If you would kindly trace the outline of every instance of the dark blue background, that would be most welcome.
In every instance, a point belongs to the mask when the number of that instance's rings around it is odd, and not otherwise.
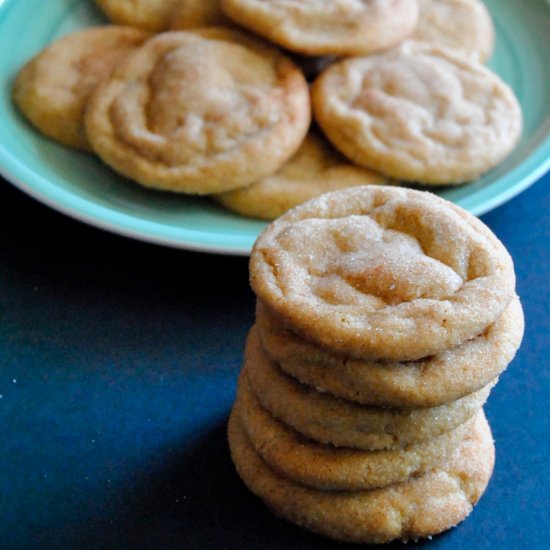
[[[253,321],[254,298],[248,286],[247,259],[196,254],[136,242],[89,227],[53,212],[0,180],[0,422],[0,548],[40,548],[323,549],[347,547],[304,532],[273,517],[241,484],[230,462],[225,437],[225,423],[233,398],[245,336]],[[497,465],[489,489],[471,517],[457,529],[419,545],[431,548],[548,548],[550,513],[548,394],[550,390],[550,371],[548,365],[550,242],[550,179],[548,175],[530,190],[482,218],[506,244],[514,259],[527,321],[526,337],[518,355],[494,391],[486,408],[497,445]]]

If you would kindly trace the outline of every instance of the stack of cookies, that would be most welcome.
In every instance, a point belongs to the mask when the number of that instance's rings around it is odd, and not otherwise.
[[[258,298],[256,323],[249,334],[236,402],[229,422],[229,441],[235,466],[247,486],[277,514],[308,529],[341,540],[366,543],[425,537],[447,530],[464,519],[485,490],[494,466],[493,436],[481,409],[498,377],[514,357],[523,336],[523,313],[516,293],[513,263],[503,245],[481,221],[450,203],[428,193],[388,186],[364,186],[324,195],[288,212],[269,226],[255,244],[250,264],[252,286]]]

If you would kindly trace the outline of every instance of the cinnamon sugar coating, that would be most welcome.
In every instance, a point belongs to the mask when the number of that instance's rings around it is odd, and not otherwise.
[[[330,193],[295,208],[272,223],[257,239],[250,258],[251,285],[258,298],[266,304],[287,328],[309,341],[334,353],[360,358],[406,361],[415,360],[447,350],[477,336],[498,319],[514,296],[515,276],[512,261],[504,246],[484,224],[475,217],[434,195],[409,189],[384,186],[365,186]]]
[[[431,407],[446,404],[480,389],[499,376],[512,360],[521,343],[524,327],[523,313],[519,300],[516,296],[501,316],[480,335],[456,347],[413,362],[379,362],[351,358],[326,351],[314,345],[285,329],[277,319],[259,302],[257,307],[256,322],[257,331],[266,354],[286,372],[303,383],[347,400],[373,406],[402,407]]]
[[[330,490],[360,490],[377,488],[404,481],[413,475],[419,475],[440,464],[450,455],[471,428],[472,419],[451,431],[425,442],[393,450],[370,451],[347,448],[337,448],[331,445],[325,445],[304,437],[296,431],[273,417],[262,407],[250,388],[245,376],[241,376],[234,410],[256,451],[270,468],[282,476],[295,482],[315,489]]]
[[[300,383],[292,377],[285,374],[267,357],[261,347],[255,327],[250,332],[246,345],[244,371],[251,388],[264,408],[274,416],[303,435],[319,442],[336,446],[370,450],[392,449],[430,440],[459,426],[475,415],[486,401],[494,382],[482,389],[450,404],[432,408],[396,409],[369,407],[337,398]]]
[[[315,490],[293,482],[271,470],[255,451],[237,415],[233,413],[229,421],[228,436],[232,457],[238,473],[248,488],[262,500],[278,515],[306,529],[338,540],[359,543],[382,543],[397,539],[409,540],[431,536],[452,528],[467,517],[484,492],[491,476],[494,463],[494,448],[491,432],[483,413],[479,415],[474,426],[448,460],[425,475],[383,488],[363,491],[351,491],[335,492]]]

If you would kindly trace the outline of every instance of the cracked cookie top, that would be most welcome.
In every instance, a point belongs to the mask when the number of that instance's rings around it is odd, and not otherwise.
[[[118,67],[109,80],[101,85],[91,99],[86,113],[86,129],[94,150],[105,162],[124,175],[144,185],[167,190],[200,194],[220,192],[249,184],[275,171],[287,161],[301,144],[310,123],[309,93],[306,81],[297,67],[279,52],[258,42],[255,48],[230,40],[211,38],[184,31],[164,33],[150,40]]]
[[[228,16],[240,25],[244,26],[286,48],[307,55],[349,55],[364,54],[390,47],[398,43],[412,33],[417,23],[418,7],[416,0],[300,0],[221,0],[222,8]]]
[[[432,184],[460,184],[475,179],[501,162],[512,150],[520,138],[522,127],[521,108],[511,88],[497,75],[475,60],[448,49],[422,42],[408,41],[382,54],[345,60],[331,65],[315,82],[312,91],[314,116],[327,136],[340,151],[357,163],[397,179]]]
[[[446,350],[478,335],[500,316],[514,295],[515,279],[512,261],[505,248],[484,224],[471,215],[435,195],[409,189],[381,186],[365,186],[327,194],[292,210],[271,224],[256,241],[250,260],[251,285],[256,294],[280,319],[287,328],[322,347],[355,357],[394,360],[414,360]]]

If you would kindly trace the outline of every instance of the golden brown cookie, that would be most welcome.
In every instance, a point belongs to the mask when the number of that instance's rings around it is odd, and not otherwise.
[[[295,335],[283,327],[274,315],[259,301],[256,314],[256,327],[265,352],[284,371],[303,383],[342,398],[367,405],[408,408],[437,406],[449,403],[480,389],[499,376],[513,358],[521,343],[524,327],[523,313],[519,299],[515,297],[499,319],[479,336],[455,348],[412,362],[380,362],[354,359],[328,352]]]
[[[395,48],[379,54],[345,60],[331,65],[315,82],[311,93],[315,118],[331,142],[350,159],[357,163],[396,179],[432,184],[458,184],[474,180],[498,164],[513,150],[520,138],[522,129],[521,108],[511,88],[480,62],[449,49],[423,42],[407,41]]]
[[[491,475],[494,463],[494,448],[491,432],[484,415],[480,413],[473,428],[445,464],[420,477],[415,477],[405,482],[374,490],[330,492],[311,489],[293,482],[273,472],[255,451],[246,434],[237,415],[232,413],[228,428],[228,437],[232,458],[238,473],[250,490],[262,500],[278,515],[308,530],[339,540],[360,543],[380,543],[398,539],[408,540],[428,537],[452,528],[467,517],[485,490]]]
[[[223,25],[232,25],[232,23],[224,14],[220,5],[220,0],[179,0],[178,4],[173,11],[171,16],[170,25],[170,30],[182,30]]]
[[[480,220],[433,194],[404,188],[381,186],[365,186],[330,193],[293,209],[268,226],[255,243],[250,260],[251,285],[256,294],[275,314],[285,326],[302,337],[328,350],[353,357],[402,361],[419,359],[457,346],[481,333],[498,319],[515,294],[515,276],[511,258],[502,244]]]
[[[471,427],[473,419],[449,432],[426,442],[395,450],[369,451],[336,447],[320,444],[302,436],[297,432],[274,418],[261,406],[251,390],[245,376],[241,376],[234,412],[239,418],[255,450],[272,470],[292,481],[315,489],[330,490],[362,490],[382,487],[405,480],[414,475],[419,475],[442,463],[454,450],[462,440]]]
[[[478,391],[450,404],[432,408],[400,409],[374,408],[343,400],[300,383],[290,376],[283,373],[263,352],[255,328],[250,333],[246,344],[244,371],[254,393],[264,408],[274,416],[303,435],[324,444],[370,450],[395,449],[415,443],[424,442],[456,428],[475,415],[483,405],[496,381]]]
[[[131,52],[143,43],[150,35],[140,30],[117,26],[102,26],[78,31],[57,40],[38,54],[25,65],[18,74],[13,88],[13,99],[21,111],[34,126],[44,134],[64,145],[83,150],[91,150],[84,130],[84,110],[89,97],[101,81],[107,78],[115,67]]]
[[[327,143],[319,133],[310,132],[296,154],[277,172],[247,187],[213,196],[215,200],[228,209],[248,217],[272,220],[278,217],[291,208],[321,194],[339,189],[361,185],[389,183],[387,178],[365,169],[351,164]]]
[[[418,24],[412,38],[455,49],[469,55],[475,55],[484,63],[491,55],[494,47],[495,33],[490,13],[483,2],[478,0],[418,0],[419,8]]]
[[[309,94],[307,84],[301,72],[286,58],[272,48],[263,45],[254,50],[236,42],[205,38],[196,33],[182,32],[163,33],[150,40],[118,67],[110,79],[101,85],[91,99],[86,113],[86,129],[94,151],[115,170],[145,186],[177,192],[197,194],[217,193],[247,185],[276,171],[297,151],[307,131],[310,121]]]
[[[173,11],[182,0],[95,0],[96,4],[111,21],[115,23],[139,28],[154,32],[162,31],[168,28]]]
[[[336,0],[329,2],[322,0],[303,0],[299,2],[289,2],[285,0],[221,0],[222,8],[229,17],[239,24],[290,50],[307,55],[352,55],[368,53],[393,46],[411,34],[416,26],[418,11],[417,0],[364,0],[360,1]]]

